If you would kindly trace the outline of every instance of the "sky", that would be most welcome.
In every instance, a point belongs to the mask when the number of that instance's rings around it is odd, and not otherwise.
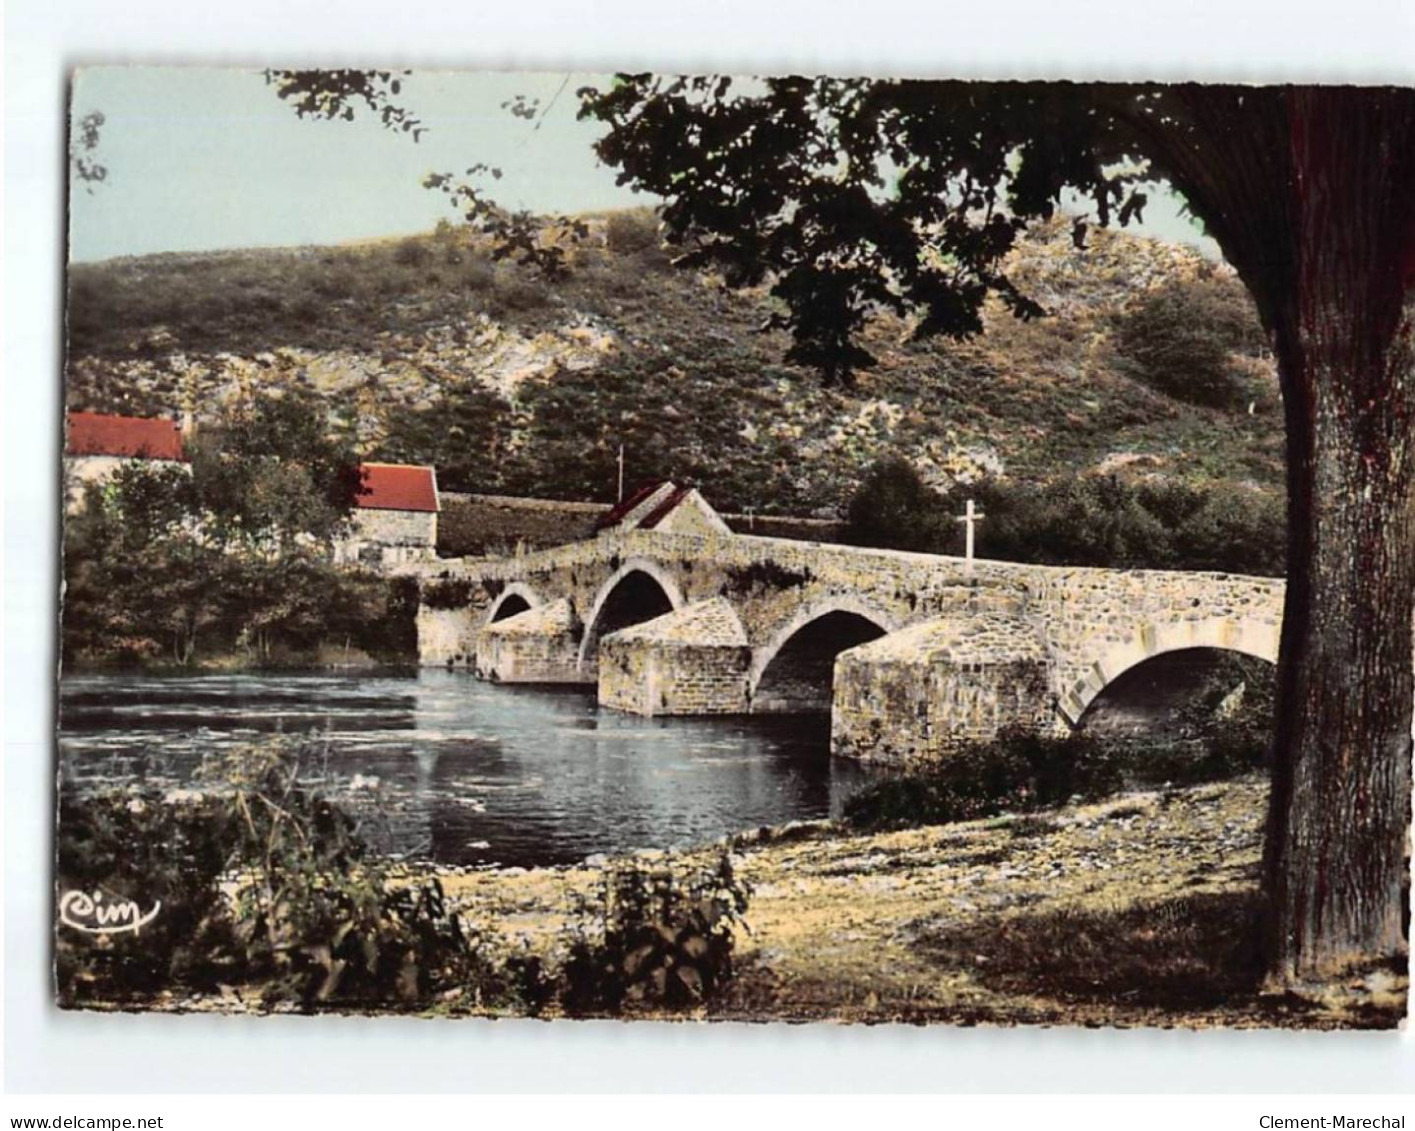
[[[603,127],[576,119],[578,87],[606,83],[609,76],[588,74],[419,71],[405,79],[400,99],[428,128],[419,141],[385,129],[368,113],[351,122],[299,119],[258,71],[186,67],[102,67],[82,69],[74,79],[71,113],[75,121],[97,109],[105,119],[96,156],[109,171],[101,185],[73,184],[70,206],[70,258],[76,262],[164,252],[337,243],[425,231],[444,218],[457,218],[443,195],[420,186],[429,172],[461,172],[476,161],[501,168],[504,178],[488,184],[500,205],[537,211],[581,212],[653,203],[654,199],[615,184],[615,171],[600,164],[590,148]],[[1147,210],[1141,232],[1191,243],[1214,255],[1213,245],[1181,214],[1178,199],[1162,193]],[[534,123],[502,109],[517,94],[536,100],[548,111]]]

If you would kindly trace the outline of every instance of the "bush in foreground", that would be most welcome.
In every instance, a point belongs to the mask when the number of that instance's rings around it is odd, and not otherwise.
[[[1058,737],[1006,730],[996,740],[967,747],[936,768],[885,778],[867,785],[844,801],[844,818],[860,831],[876,831],[987,818],[1006,812],[1020,813],[1097,800],[1131,786],[1194,784],[1233,777],[1265,764],[1270,736],[1261,703],[1222,721],[1206,718],[1160,742],[1113,739],[1080,734]]]
[[[715,866],[679,877],[671,868],[646,866],[630,859],[605,872],[596,904],[576,927],[563,973],[562,1002],[570,1014],[619,1013],[627,1006],[689,1007],[700,1003],[731,978],[735,933],[748,904],[748,888],[736,875],[729,856],[724,854]]]
[[[967,747],[938,769],[881,779],[846,799],[843,815],[852,826],[872,831],[986,818],[1007,811],[1025,811],[1061,805],[1072,799],[1093,800],[1118,790],[1124,781],[1114,749],[1082,735],[1058,738],[1021,732],[1006,732],[993,742]]]
[[[395,883],[389,862],[368,854],[357,821],[307,783],[318,751],[312,743],[279,739],[234,751],[209,770],[212,788],[195,796],[172,799],[129,790],[62,801],[58,834],[58,874],[60,890],[99,893],[162,909],[151,926],[132,934],[85,935],[61,926],[57,942],[56,985],[63,1004],[142,1000],[163,992],[203,993],[223,984],[259,984],[267,1004],[290,1003],[313,1009],[324,1005],[387,1002],[413,1006],[455,987],[492,985],[496,974],[447,907],[437,879],[420,884]]]
[[[586,901],[561,941],[562,963],[494,946],[489,925],[470,923],[452,908],[438,878],[413,879],[368,848],[370,829],[319,791],[327,760],[317,743],[280,738],[241,749],[206,768],[204,791],[167,798],[150,789],[62,799],[58,837],[59,893],[98,893],[162,912],[138,933],[85,934],[61,924],[56,940],[56,988],[65,1006],[148,1004],[167,995],[201,996],[232,986],[255,988],[266,1007],[292,1006],[307,1011],[345,1007],[398,1009],[463,1008],[536,1015],[553,1006],[577,1015],[615,1014],[628,1007],[675,1009],[698,1004],[730,978],[734,936],[748,897],[726,854],[712,867],[682,875],[667,866],[626,860],[607,871],[599,898]]]

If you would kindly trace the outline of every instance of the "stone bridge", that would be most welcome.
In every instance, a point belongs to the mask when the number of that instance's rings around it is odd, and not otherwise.
[[[424,664],[470,665],[482,678],[507,682],[595,685],[602,705],[644,715],[831,711],[834,752],[861,759],[901,765],[939,759],[963,743],[987,738],[1009,725],[1063,733],[1079,724],[1094,698],[1124,671],[1159,653],[1200,647],[1232,650],[1275,662],[1284,592],[1282,580],[1221,574],[1055,567],[956,558],[731,534],[611,528],[595,538],[507,559],[446,561],[423,573],[418,639]]]

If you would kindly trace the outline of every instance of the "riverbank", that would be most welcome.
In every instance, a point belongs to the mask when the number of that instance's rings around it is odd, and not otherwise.
[[[138,656],[112,657],[78,656],[65,661],[61,676],[116,675],[179,677],[250,674],[255,675],[349,673],[363,676],[392,674],[405,675],[416,673],[420,666],[416,654],[392,658],[374,656],[358,648],[328,645],[309,652],[284,652],[272,657],[261,657],[249,650],[201,654],[182,665],[170,659]]]
[[[1251,776],[1224,783],[1125,795],[1101,803],[1036,814],[862,836],[825,821],[732,838],[740,875],[753,889],[737,954],[738,976],[701,1015],[718,1019],[983,1024],[1025,1023],[1112,1026],[1386,1028],[1404,1017],[1408,978],[1388,969],[1361,971],[1300,996],[1263,993],[1255,949],[1256,886],[1267,786],[1261,777]],[[447,893],[462,914],[512,950],[550,953],[558,945],[580,899],[595,890],[603,871],[587,866],[552,869],[443,870]],[[684,866],[706,859],[720,848],[683,854]]]

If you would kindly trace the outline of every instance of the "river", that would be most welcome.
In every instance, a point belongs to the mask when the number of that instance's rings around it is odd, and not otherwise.
[[[406,675],[251,674],[162,677],[105,674],[66,676],[61,684],[60,766],[63,788],[80,791],[141,781],[172,790],[189,785],[205,756],[273,732],[313,733],[330,790],[369,817],[383,848],[407,857],[447,864],[541,865],[577,862],[592,854],[703,843],[732,831],[838,814],[845,797],[867,780],[866,770],[828,754],[828,722],[823,716],[648,720],[598,709],[592,693],[491,685],[463,673],[426,670]]]

